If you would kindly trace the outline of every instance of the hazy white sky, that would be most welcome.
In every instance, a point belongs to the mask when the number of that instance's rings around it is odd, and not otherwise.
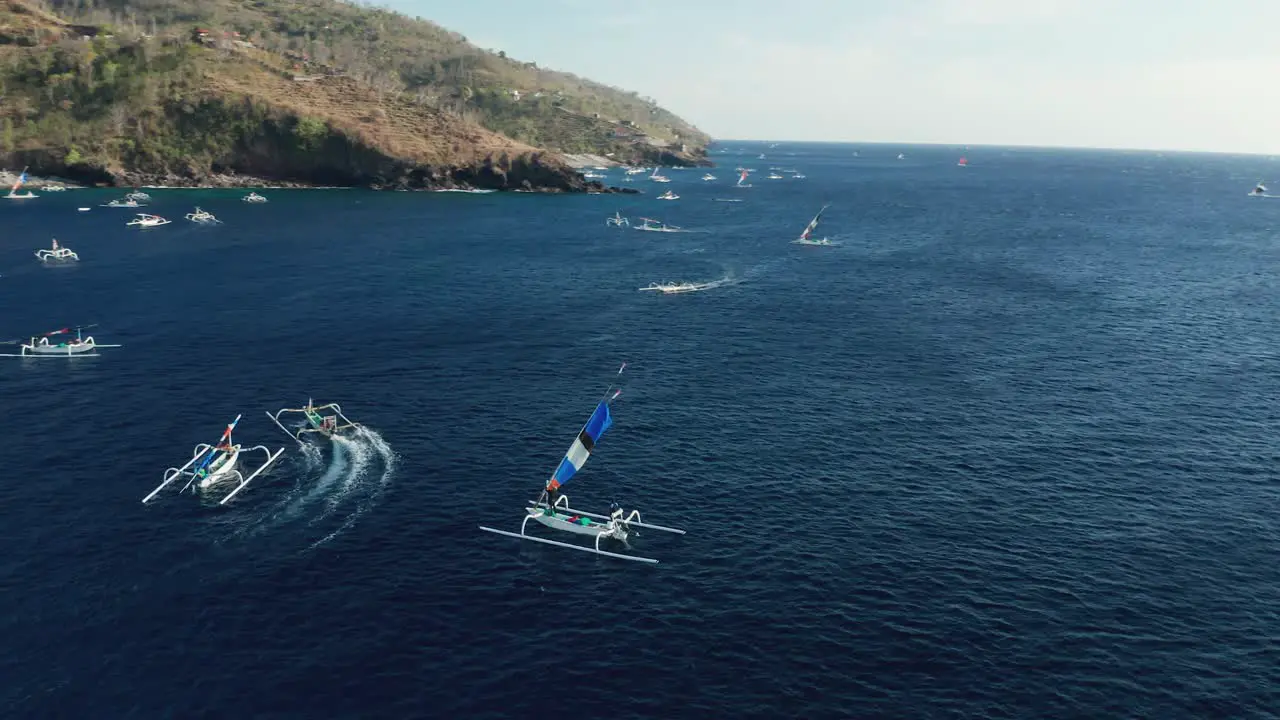
[[[383,0],[378,4],[433,20],[482,46],[646,94],[718,138],[970,144],[1016,144],[1280,153],[1280,0],[630,0]]]

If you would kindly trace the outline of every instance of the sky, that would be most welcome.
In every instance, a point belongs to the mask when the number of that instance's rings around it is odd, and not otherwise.
[[[466,36],[475,45],[644,94],[719,139],[1016,145],[1183,150],[1280,154],[1280,0],[631,0],[380,0],[379,5],[428,19]]]

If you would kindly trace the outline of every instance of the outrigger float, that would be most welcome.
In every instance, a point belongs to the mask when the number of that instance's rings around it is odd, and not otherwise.
[[[245,450],[242,445],[232,443],[231,435],[242,415],[238,416],[229,424],[216,445],[200,444],[195,447],[192,458],[180,468],[170,468],[165,471],[162,483],[142,500],[145,505],[164,489],[181,478],[187,478],[187,482],[180,492],[184,492],[189,488],[202,490],[227,481],[238,481],[237,486],[220,500],[219,504],[225,504],[248,485],[252,480],[273,464],[284,451],[283,447],[273,453],[266,446],[260,445]],[[260,450],[265,456],[264,461],[246,477],[237,467],[241,455]]]
[[[528,503],[519,533],[479,525],[481,530],[501,535],[627,560],[656,564],[657,559],[624,554],[600,549],[601,539],[612,539],[626,544],[632,530],[639,528],[685,535],[685,530],[644,523],[638,510],[633,510],[628,514],[614,503],[608,516],[569,508],[567,496],[559,494],[559,488],[569,481],[586,462],[596,444],[612,424],[610,404],[622,391],[610,386],[545,486],[539,498]],[[542,538],[526,534],[527,525],[531,519],[553,529],[594,537],[594,546],[586,546]],[[624,363],[618,372],[619,376],[626,367]]]
[[[336,402],[316,407],[310,397],[306,406],[298,409],[284,408],[273,414],[265,413],[283,431],[301,444],[303,434],[317,433],[326,437],[332,437],[346,430],[360,429],[361,425],[349,420],[342,412],[341,408]],[[303,415],[306,424],[295,431],[291,431],[280,422],[280,416],[286,413],[297,413]],[[321,412],[333,410],[332,415],[322,415]]]
[[[76,338],[65,342],[51,343],[49,337],[73,332],[71,327],[48,332],[38,336],[32,336],[28,341],[14,340],[0,342],[0,345],[20,345],[20,352],[0,354],[0,357],[98,357],[97,348],[116,348],[122,346],[117,344],[97,344],[92,336],[82,337],[82,330],[96,325],[75,327]]]

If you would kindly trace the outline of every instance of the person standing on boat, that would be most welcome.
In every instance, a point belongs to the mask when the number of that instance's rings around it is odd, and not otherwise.
[[[559,497],[559,484],[553,477],[544,490],[543,494],[549,508],[554,508]]]

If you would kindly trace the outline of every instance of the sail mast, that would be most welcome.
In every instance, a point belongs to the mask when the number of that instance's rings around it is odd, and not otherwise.
[[[806,227],[799,238],[801,240],[808,240],[812,231],[816,228],[822,215],[829,206],[830,205],[824,205],[820,211],[815,216]]]

